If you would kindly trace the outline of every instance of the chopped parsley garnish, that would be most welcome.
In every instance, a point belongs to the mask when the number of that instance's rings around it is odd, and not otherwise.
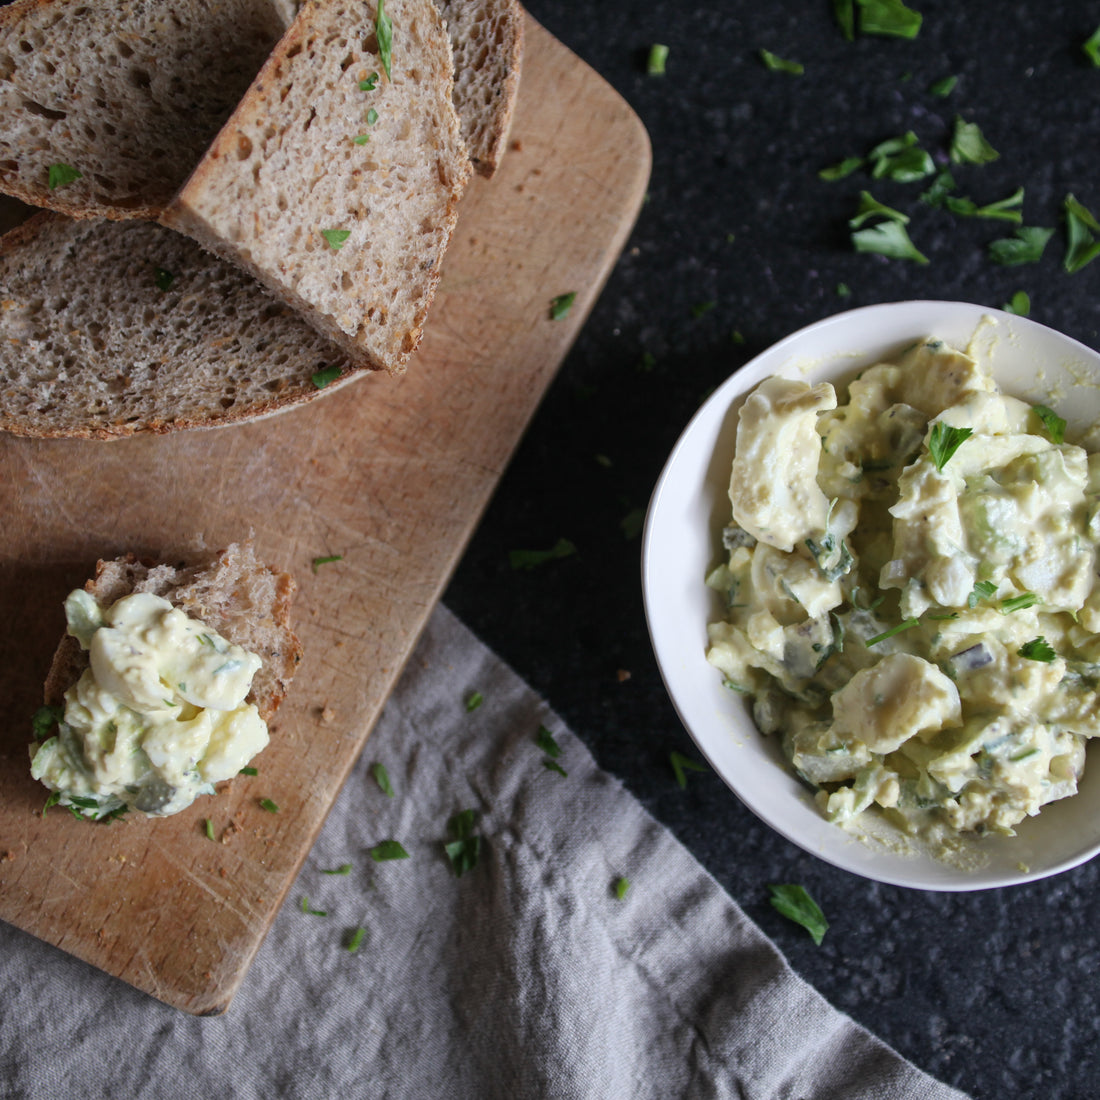
[[[619,877],[614,884],[614,889],[615,895],[618,900],[623,900],[630,887],[630,881],[625,877]]]
[[[1037,604],[1042,602],[1040,596],[1032,592],[1025,592],[1018,596],[1007,599],[1002,602],[1000,608],[1004,614],[1008,614],[1029,608]]]
[[[919,196],[921,201],[931,206],[941,208],[945,206],[947,198],[957,184],[950,172],[943,170],[937,174],[930,187]]]
[[[513,550],[509,552],[509,561],[512,568],[530,570],[549,561],[567,557],[576,553],[576,546],[566,538],[560,538],[551,549],[543,550]]]
[[[954,129],[950,145],[949,155],[952,163],[981,165],[998,159],[999,154],[987,141],[977,123],[968,123],[960,116],[956,116]]]
[[[1035,405],[1031,409],[1039,418],[1051,441],[1057,445],[1063,443],[1065,438],[1066,421],[1045,405]]]
[[[204,831],[207,838],[212,841],[216,840],[214,826],[212,821],[209,817],[204,820]]]
[[[64,708],[60,706],[51,706],[45,705],[37,709],[32,718],[32,731],[35,739],[41,741],[49,737],[54,727],[60,723],[64,716]]]
[[[349,875],[353,866],[349,863],[345,863],[336,868],[328,869],[322,869],[322,873],[330,875]]]
[[[1092,66],[1100,68],[1100,27],[1098,27],[1091,36],[1082,43],[1082,50]]]
[[[330,555],[326,556],[321,556],[313,558],[311,562],[311,569],[314,574],[318,573],[318,568],[323,565],[341,561],[343,560],[343,555]]]
[[[1017,651],[1017,655],[1026,659],[1047,663],[1052,662],[1056,656],[1055,652],[1042,635],[1026,643]]]
[[[818,174],[819,178],[827,182],[832,182],[845,178],[863,166],[864,158],[857,156],[851,156],[820,170]]]
[[[346,229],[326,229],[321,231],[321,235],[333,250],[337,251],[341,248],[350,236],[351,231]]]
[[[367,78],[359,82],[359,89],[362,91],[372,91],[376,88],[379,77],[378,72],[372,72]]]
[[[160,290],[165,292],[170,290],[176,278],[175,274],[163,268],[158,267],[154,269],[154,280],[156,287]]]
[[[805,928],[810,934],[815,944],[820,945],[829,926],[822,911],[803,886],[796,884],[769,885],[771,905],[784,916]]]
[[[1100,225],[1090,211],[1070,194],[1064,199],[1064,212],[1067,235],[1067,247],[1063,264],[1067,273],[1075,273],[1083,268],[1100,254],[1100,244],[1092,234],[1100,232]]]
[[[682,789],[686,789],[687,783],[687,771],[705,772],[706,766],[674,750],[669,755],[669,759],[677,785]]]
[[[314,909],[310,907],[308,897],[303,895],[301,903],[301,909],[303,913],[314,916],[327,917],[327,911]]]
[[[481,837],[474,834],[478,818],[477,812],[471,808],[452,815],[448,822],[447,829],[452,839],[443,846],[456,877],[460,877],[465,873],[474,869],[479,861],[481,850]]]
[[[644,510],[636,508],[627,513],[619,522],[619,526],[625,540],[632,540],[640,535],[644,526],[645,514]]]
[[[576,292],[574,291],[555,296],[551,301],[550,312],[550,319],[555,321],[563,319],[568,315],[572,308],[576,298]]]
[[[48,169],[48,189],[54,190],[67,185],[82,177],[82,172],[64,163],[56,163],[50,165]]]
[[[60,791],[54,790],[49,795],[43,807],[42,816],[44,817],[49,808],[55,805],[59,802],[61,795]]]
[[[374,861],[379,862],[410,858],[409,854],[397,840],[389,839],[381,842],[369,850],[369,854]]]
[[[1030,298],[1028,294],[1022,290],[1014,293],[1011,299],[1001,307],[1004,311],[1012,314],[1025,317],[1029,315],[1031,306]]]
[[[376,124],[379,116],[377,110],[372,107],[368,111],[366,117],[367,124],[372,126]]]
[[[994,240],[989,244],[989,255],[994,262],[1007,266],[1012,266],[1039,261],[1048,242],[1055,231],[1051,228],[1022,226],[1016,229],[1014,237]]]
[[[833,0],[833,9],[834,15],[845,39],[853,42],[855,35],[855,0]]]
[[[707,300],[698,302],[692,305],[690,309],[691,315],[693,319],[697,320],[704,316],[716,308],[717,302],[713,300]]]
[[[917,249],[910,238],[904,224],[898,221],[886,221],[852,233],[851,238],[855,251],[880,254],[892,259],[910,260],[922,264],[928,264],[928,258]]]
[[[763,48],[758,51],[761,58],[768,71],[781,72],[793,75],[803,75],[805,66],[798,62],[781,58],[768,50]]]
[[[861,33],[884,36],[902,37],[911,39],[916,37],[922,24],[922,16],[917,12],[907,7],[899,0],[857,0],[859,11],[859,29]]]
[[[279,813],[279,808],[275,802],[269,798],[264,798],[259,800],[260,807],[269,812],[274,813]]]
[[[880,216],[903,225],[909,222],[909,216],[876,200],[870,193],[864,190],[860,194],[860,203],[856,213],[849,221],[850,228],[856,229],[860,227],[869,219],[876,216]]]
[[[567,771],[557,762],[548,758],[543,758],[542,763],[543,767],[558,774],[564,778],[568,777]]]
[[[669,46],[661,44],[653,44],[650,48],[647,59],[646,71],[648,75],[664,75],[666,71],[666,65],[669,52]]]
[[[371,771],[372,775],[382,792],[388,797],[394,797],[394,790],[385,767],[381,762],[377,762],[372,766]]]
[[[851,296],[851,290],[846,283],[841,282],[837,284],[835,291],[838,297],[845,298]]]
[[[930,94],[941,98],[945,98],[951,94],[957,83],[958,77],[954,75],[950,75],[934,82],[929,88]]]
[[[535,738],[535,742],[541,750],[551,757],[557,759],[561,754],[561,748],[556,741],[550,730],[543,725],[540,725]]]
[[[911,618],[905,620],[893,627],[871,638],[866,640],[865,644],[868,648],[899,634],[918,625],[919,620],[916,618]]]
[[[357,145],[366,145],[370,140],[370,134],[361,134],[353,138],[353,143]]]
[[[872,177],[878,179],[883,178],[899,182],[914,182],[933,174],[935,167],[932,158],[919,144],[915,134],[911,131],[899,137],[890,139],[879,144],[868,154]]]
[[[325,368],[311,375],[311,380],[314,386],[318,389],[322,389],[341,376],[341,367],[333,365]]]
[[[381,63],[388,79],[392,80],[391,66],[392,56],[392,22],[384,11],[384,0],[378,0],[377,16],[375,29]]]
[[[467,712],[472,712],[482,705],[484,701],[484,697],[482,693],[478,691],[473,691],[467,698],[465,702],[465,708]]]
[[[240,769],[238,774],[252,776],[258,775],[258,769],[252,766],[245,766]]]
[[[946,464],[959,448],[972,434],[972,429],[955,427],[938,420],[933,426],[929,439],[929,451],[937,470],[941,472]]]
[[[974,584],[974,589],[968,597],[967,602],[968,608],[973,609],[977,605],[979,601],[991,598],[995,595],[998,587],[994,582],[988,581],[979,581]]]
[[[357,952],[362,944],[366,934],[366,929],[361,926],[356,928],[347,944],[346,949],[349,953],[353,954]]]
[[[978,206],[969,197],[958,198],[947,195],[944,200],[945,207],[951,212],[961,216],[1006,220],[1019,224],[1022,220],[1022,206],[1024,198],[1024,188],[1020,187],[1006,198],[984,206]]]

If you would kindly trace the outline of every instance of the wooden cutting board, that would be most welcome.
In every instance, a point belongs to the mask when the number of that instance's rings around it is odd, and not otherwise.
[[[107,443],[0,438],[0,713],[0,917],[188,1013],[211,1014],[226,1010],[538,403],[607,277],[641,207],[650,167],[649,141],[638,119],[613,89],[531,19],[511,147],[493,181],[475,180],[468,191],[421,349],[403,379],[373,375],[277,418],[235,428]],[[64,626],[62,599],[103,558],[129,550],[173,559],[201,544],[214,548],[253,535],[260,556],[295,573],[299,583],[294,622],[307,652],[254,777],[242,777],[174,818],[90,824],[57,807],[42,816],[46,790],[29,778],[27,744],[51,652]],[[550,299],[575,290],[576,304],[564,320],[550,320]],[[344,560],[310,570],[314,557],[340,554]],[[209,816],[221,842],[211,843],[202,824]],[[277,815],[259,807],[263,797],[279,805]]]

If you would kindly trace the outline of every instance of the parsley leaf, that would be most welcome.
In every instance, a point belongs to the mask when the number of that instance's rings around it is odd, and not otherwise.
[[[564,778],[568,778],[568,773],[560,764],[553,760],[545,757],[542,762],[544,768],[558,774]]]
[[[957,83],[958,77],[954,75],[950,75],[934,82],[929,88],[930,94],[941,98],[945,98],[951,94]]]
[[[951,426],[941,421],[937,421],[933,426],[929,439],[929,451],[937,470],[942,472],[943,468],[958,449],[972,434],[972,429]]]
[[[212,841],[216,840],[214,827],[211,819],[207,817],[204,821],[204,831],[207,838]]]
[[[320,232],[325,241],[334,251],[338,251],[342,247],[349,237],[351,231],[346,229],[326,229]]]
[[[535,742],[541,750],[551,757],[557,759],[561,754],[561,749],[550,731],[544,725],[540,725],[535,738]]]
[[[371,771],[372,775],[382,792],[388,797],[394,797],[394,789],[392,785],[386,768],[381,762],[377,762],[372,766]]]
[[[345,863],[336,868],[328,869],[321,869],[323,873],[330,875],[346,875],[350,874],[352,867],[350,863]]]
[[[1022,290],[1014,293],[1010,301],[1005,303],[1002,307],[1004,311],[1012,314],[1025,317],[1029,315],[1031,306],[1030,298],[1028,294]]]
[[[576,292],[574,291],[556,296],[551,300],[550,317],[551,320],[560,320],[565,318],[571,310],[576,298]]]
[[[368,111],[366,117],[367,124],[372,126],[376,124],[379,116],[377,110],[372,107]]]
[[[310,907],[308,897],[303,895],[301,903],[301,908],[302,912],[311,915],[324,917],[328,916],[327,911],[314,909]]]
[[[849,156],[834,164],[819,170],[818,175],[823,181],[832,182],[845,178],[862,167],[865,162],[863,157],[856,156]]]
[[[1100,252],[1100,244],[1093,235],[1094,231],[1100,233],[1100,226],[1090,211],[1070,194],[1064,199],[1064,211],[1067,234],[1067,247],[1063,265],[1067,273],[1076,273],[1093,260]]]
[[[484,701],[484,697],[482,693],[478,691],[473,691],[467,698],[465,702],[465,708],[467,712],[472,712],[482,705]]]
[[[919,144],[915,134],[910,131],[901,136],[884,141],[871,150],[867,157],[872,163],[871,174],[874,179],[884,178],[899,182],[914,182],[933,174],[935,168],[932,158]]]
[[[530,570],[549,561],[566,557],[576,553],[576,547],[572,542],[564,538],[559,538],[552,548],[545,550],[513,550],[509,552],[509,560],[512,568]]]
[[[1045,405],[1036,405],[1031,408],[1041,421],[1051,441],[1055,444],[1063,444],[1065,437],[1066,421]]]
[[[949,156],[952,163],[981,165],[998,159],[999,154],[987,141],[976,123],[968,123],[960,116],[956,116],[954,129],[950,145]]]
[[[1004,614],[1008,614],[1029,608],[1037,604],[1042,602],[1040,597],[1035,593],[1031,592],[1025,592],[1018,596],[1007,599],[1002,601],[1000,609]]]
[[[258,775],[258,769],[252,766],[245,766],[240,769],[238,774],[252,776]]]
[[[373,72],[365,79],[360,81],[359,88],[362,91],[371,91],[375,90],[379,76],[378,72]]]
[[[918,625],[919,620],[916,618],[910,618],[903,621],[897,625],[865,641],[865,646],[869,648],[877,644]]]
[[[861,33],[877,35],[910,38],[915,38],[921,28],[922,16],[917,12],[908,8],[899,0],[857,0],[859,8],[859,29]]]
[[[384,11],[384,0],[378,0],[377,16],[375,29],[381,63],[388,79],[392,80],[391,66],[392,58],[392,22]]]
[[[318,389],[322,389],[339,377],[341,373],[341,367],[334,365],[324,368],[311,376],[311,380],[314,386]]]
[[[855,215],[849,221],[850,227],[854,229],[859,228],[869,219],[876,216],[880,216],[903,225],[909,222],[909,216],[894,208],[885,205],[874,198],[867,190],[860,192],[860,204]]]
[[[397,840],[389,839],[381,842],[369,850],[369,854],[374,861],[378,862],[410,858],[409,854]]]
[[[686,789],[687,783],[687,771],[705,772],[706,766],[683,755],[676,751],[672,751],[669,755],[670,763],[678,786],[682,789]]]
[[[648,75],[664,75],[666,70],[666,65],[669,49],[668,45],[657,44],[653,44],[648,53],[646,70]]]
[[[158,267],[154,269],[154,280],[156,287],[160,290],[165,292],[171,289],[176,277],[173,273],[163,268]]]
[[[1047,244],[1055,230],[1049,228],[1026,226],[1020,226],[1012,238],[1003,238],[990,242],[989,253],[993,261],[1006,266],[1020,265],[1039,261]]]
[[[1017,652],[1017,655],[1026,659],[1049,663],[1055,659],[1056,655],[1052,647],[1048,644],[1042,635],[1024,644]]]
[[[717,302],[713,300],[704,300],[696,303],[692,305],[690,310],[692,318],[696,321],[716,308]]]
[[[829,926],[820,907],[814,901],[803,886],[796,884],[769,885],[771,894],[770,901],[774,908],[784,916],[805,928],[810,934],[815,944],[820,945]]]
[[[317,575],[318,568],[322,565],[338,562],[343,560],[343,555],[330,555],[312,558],[311,567],[313,574]]]
[[[1100,68],[1100,27],[1098,27],[1091,36],[1082,43],[1082,49],[1092,66]]]
[[[48,187],[51,191],[67,185],[82,177],[82,172],[64,163],[55,163],[48,166]]]
[[[1024,198],[1024,189],[1020,186],[1013,194],[999,201],[980,207],[967,197],[957,198],[950,196],[945,197],[944,204],[951,212],[961,216],[1006,220],[1018,223],[1022,222],[1022,206]]]
[[[279,813],[279,808],[275,802],[269,798],[264,798],[259,801],[259,805],[265,810],[272,813]]]
[[[625,877],[619,877],[614,884],[615,897],[619,900],[623,900],[630,887],[630,881]]]
[[[855,37],[855,0],[833,0],[833,9],[834,15],[845,39],[852,42]]]
[[[444,845],[444,849],[456,877],[460,877],[465,873],[474,869],[479,861],[481,850],[481,837],[474,834],[473,830],[477,824],[478,816],[476,810],[468,809],[455,814],[449,819],[447,828],[452,840]]]
[[[949,193],[956,187],[956,182],[950,172],[943,170],[935,178],[929,188],[919,196],[921,201],[934,207],[944,208]]]
[[[643,530],[645,518],[645,511],[636,507],[626,514],[619,522],[619,526],[625,540],[631,540],[639,536]]]
[[[353,954],[357,952],[361,945],[366,934],[366,929],[361,926],[356,928],[347,944],[346,949],[349,953]]]
[[[781,58],[766,49],[760,48],[759,54],[764,64],[769,71],[782,72],[796,76],[804,74],[804,67],[801,63]]]
[[[56,790],[53,790],[48,797],[43,807],[42,816],[44,817],[49,808],[55,805],[59,802],[61,795],[60,791]]]
[[[45,705],[37,709],[31,720],[33,736],[39,741],[45,740],[51,733],[54,727],[60,723],[64,716],[64,708],[60,706],[51,706]]]
[[[991,598],[996,593],[998,585],[990,581],[980,581],[975,583],[974,588],[967,600],[968,608],[973,609],[980,600]]]
[[[922,264],[927,264],[929,259],[916,248],[902,223],[898,221],[887,221],[852,233],[851,238],[856,252],[877,253],[892,259],[910,260]]]

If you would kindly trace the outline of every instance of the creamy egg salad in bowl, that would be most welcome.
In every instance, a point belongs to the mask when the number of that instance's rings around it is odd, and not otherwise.
[[[652,642],[671,700],[703,754],[744,803],[779,833],[833,864],[880,881],[926,889],[971,890],[1031,881],[1077,865],[1100,851],[1100,750],[1087,747],[1100,730],[1100,429],[1100,354],[1027,319],[965,303],[907,302],[850,311],[801,330],[748,363],[711,396],[678,441],[652,496],[643,543],[643,589]]]

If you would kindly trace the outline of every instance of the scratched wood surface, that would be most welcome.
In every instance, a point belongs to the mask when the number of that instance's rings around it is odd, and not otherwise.
[[[373,375],[280,417],[235,428],[115,442],[0,440],[0,917],[184,1011],[207,1014],[226,1010],[525,427],[622,248],[643,199],[651,160],[648,139],[638,119],[610,87],[530,18],[525,62],[510,149],[495,179],[470,185],[423,344],[404,379]],[[261,557],[293,572],[300,583],[294,620],[307,652],[254,777],[240,777],[174,818],[92,825],[56,807],[43,817],[44,789],[28,777],[29,727],[53,647],[63,628],[62,599],[103,558],[129,550],[173,559],[202,545],[213,548],[252,534]],[[566,320],[549,319],[549,299],[575,289],[576,305]],[[313,557],[338,554],[344,560],[311,572]],[[210,843],[202,826],[209,816],[221,843]],[[275,815],[258,806],[267,797],[281,808]]]

